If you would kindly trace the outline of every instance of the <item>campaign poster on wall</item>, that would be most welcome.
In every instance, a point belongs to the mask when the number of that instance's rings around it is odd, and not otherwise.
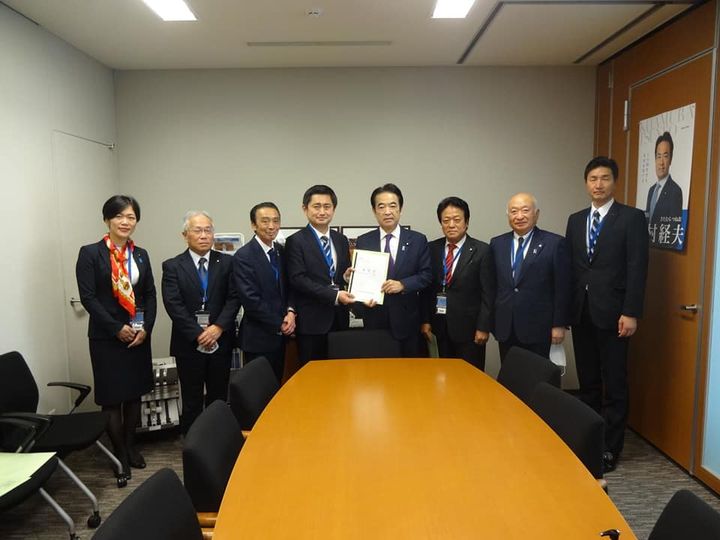
[[[636,206],[644,211],[648,225],[648,231],[651,247],[662,249],[684,250],[689,216],[688,209],[691,180],[695,111],[694,103],[639,121],[638,173]]]

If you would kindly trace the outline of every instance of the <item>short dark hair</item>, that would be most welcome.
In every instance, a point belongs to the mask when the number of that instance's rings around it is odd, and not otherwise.
[[[138,222],[139,222],[141,217],[140,210],[140,206],[138,202],[134,197],[126,195],[112,195],[104,204],[102,208],[103,221],[110,220],[116,216],[129,206],[131,206],[134,212]]]
[[[404,201],[402,193],[399,187],[392,183],[387,183],[383,185],[374,189],[371,195],[371,207],[375,209],[375,200],[376,196],[382,193],[386,192],[395,194],[398,198],[400,209],[402,209]]]
[[[447,207],[451,206],[459,208],[463,211],[465,220],[467,222],[469,222],[470,216],[470,211],[468,203],[459,197],[451,196],[452,197],[447,197],[440,201],[437,208],[437,213],[438,221],[442,222],[441,221],[441,214]]]
[[[615,160],[611,158],[604,156],[597,156],[592,159],[587,165],[585,169],[584,176],[585,181],[587,181],[587,177],[590,171],[599,167],[603,167],[608,168],[612,171],[613,181],[617,180],[619,172],[618,166]]]
[[[657,138],[655,145],[655,154],[657,154],[657,148],[661,142],[665,142],[669,143],[670,149],[670,157],[672,160],[674,149],[674,143],[671,134],[666,131]]]
[[[270,208],[274,209],[280,214],[279,208],[272,202],[262,202],[252,207],[250,211],[250,215],[251,223],[256,224],[256,214],[257,210],[264,208]]]
[[[333,207],[337,207],[337,197],[333,189],[326,185],[314,185],[306,190],[303,196],[303,207],[307,207],[313,195],[329,195],[332,201]]]

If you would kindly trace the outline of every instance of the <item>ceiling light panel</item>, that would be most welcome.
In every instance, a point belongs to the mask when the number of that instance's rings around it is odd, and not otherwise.
[[[476,0],[437,0],[434,12],[432,18],[465,18]]]
[[[184,0],[143,0],[143,2],[161,18],[166,22],[175,21],[195,21],[197,20],[195,16],[187,5]]]

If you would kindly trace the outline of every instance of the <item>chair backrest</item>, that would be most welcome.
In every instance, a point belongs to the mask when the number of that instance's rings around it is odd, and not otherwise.
[[[543,382],[538,384],[530,399],[529,405],[555,432],[570,448],[583,463],[594,477],[599,479],[603,477],[603,459],[605,422],[601,416],[590,407],[575,397],[552,385]]]
[[[715,540],[720,539],[720,514],[700,498],[688,490],[680,490],[674,494],[662,512],[647,540]]]
[[[395,358],[402,357],[400,345],[387,330],[365,330],[355,329],[342,331],[328,333],[328,358],[333,359],[360,358]]]
[[[36,412],[39,398],[38,388],[34,378],[26,362],[19,352],[14,351],[0,355],[0,413],[7,412]]]
[[[202,540],[202,534],[195,510],[186,491],[175,472],[167,468],[162,468],[146,480],[120,504],[99,528],[93,538],[99,540]]]
[[[183,447],[183,462],[184,484],[197,512],[217,512],[235,463],[244,441],[239,425],[227,403],[217,400],[211,404],[196,418],[185,437]]]
[[[537,385],[541,382],[547,382],[559,388],[560,384],[561,372],[560,368],[554,364],[550,360],[530,351],[517,347],[512,347],[508,352],[502,364],[497,380],[501,384],[527,404]]]
[[[279,384],[268,360],[264,357],[259,357],[247,363],[242,369],[231,371],[229,386],[228,399],[231,409],[237,420],[242,430],[251,430],[257,419],[279,388]]]

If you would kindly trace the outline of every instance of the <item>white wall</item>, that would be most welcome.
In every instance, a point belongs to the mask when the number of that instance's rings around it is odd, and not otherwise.
[[[250,233],[248,210],[263,199],[277,202],[286,226],[302,226],[305,222],[300,207],[303,191],[314,183],[327,183],[335,189],[340,199],[334,224],[359,225],[374,224],[368,196],[373,188],[389,180],[398,184],[406,195],[402,222],[434,238],[440,234],[434,210],[441,197],[454,194],[465,198],[471,206],[471,234],[484,240],[508,230],[503,206],[512,193],[522,190],[534,191],[541,203],[540,226],[562,234],[569,213],[587,204],[581,173],[592,152],[595,96],[594,68],[460,68],[269,69],[265,70],[129,71],[116,73],[119,178],[122,189],[138,197],[144,211],[135,238],[150,251],[159,284],[160,262],[185,248],[179,233],[181,217],[188,208],[203,208],[214,214],[217,230]],[[162,310],[153,336],[154,356],[167,356],[170,321]],[[494,345],[489,348],[489,372],[497,370],[497,351]]]
[[[64,320],[65,297],[57,230],[64,213],[79,209],[59,209],[53,177],[52,156],[52,132],[56,130],[92,139],[112,142],[115,138],[115,114],[112,71],[0,4],[0,71],[2,79],[0,86],[0,198],[4,203],[3,262],[0,266],[0,288],[2,299],[0,314],[0,352],[18,350],[25,356],[40,387],[41,397],[39,409],[65,411],[68,404],[68,393],[60,389],[45,390],[46,381],[68,379],[68,364]]]

